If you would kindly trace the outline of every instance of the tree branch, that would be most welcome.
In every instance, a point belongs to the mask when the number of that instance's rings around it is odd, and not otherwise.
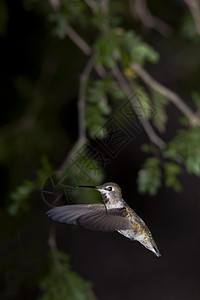
[[[71,159],[82,145],[82,141],[78,138],[74,145],[71,149],[64,161],[61,165],[57,172],[61,174],[63,174],[67,167],[70,162]]]
[[[84,53],[87,55],[90,55],[92,50],[88,44],[75,32],[73,28],[69,26],[67,32],[66,31],[67,34],[72,40],[82,51]],[[152,142],[160,148],[163,148],[165,145],[164,141],[163,141],[157,136],[152,127],[148,121],[147,119],[141,118],[140,120],[142,125],[146,132]],[[132,93],[131,89],[129,85],[124,78],[120,71],[117,67],[114,67],[112,71],[114,76],[116,77],[118,81],[121,86],[126,92],[128,96]],[[80,139],[78,139],[78,140],[70,152],[70,153],[62,165],[59,171],[61,172],[65,170],[69,160],[69,157],[75,153],[80,145]],[[101,66],[99,66],[95,64],[94,67],[99,75],[100,77],[104,77],[106,73],[105,69]]]
[[[91,49],[90,47],[85,41],[82,37],[80,37],[72,27],[68,25],[66,31],[67,36],[72,40],[85,55],[87,55],[87,56],[91,54]]]
[[[146,84],[152,88],[156,90],[168,98],[181,112],[189,118],[189,121],[192,126],[196,125],[200,123],[200,118],[192,112],[192,111],[185,103],[181,98],[181,97],[169,89],[162,85],[154,79],[137,63],[132,63],[131,67]],[[72,39],[77,46],[87,55],[90,55],[92,50],[88,44],[70,27],[70,32],[72,35]],[[104,77],[106,73],[105,69],[101,66],[95,64],[95,66],[94,67],[100,77]],[[84,43],[80,42],[79,43],[80,40],[85,42]],[[84,49],[88,49],[85,53]],[[75,33],[74,37],[73,33]],[[76,37],[78,36],[79,38]]]
[[[60,0],[49,0],[50,4],[52,7],[54,11],[59,11],[61,5]]]
[[[55,222],[51,221],[50,220],[49,231],[48,244],[49,246],[52,251],[57,251],[58,249],[57,250],[56,237],[56,231]]]
[[[161,149],[164,148],[165,144],[165,142],[156,134],[148,120],[143,116],[141,116],[140,112],[138,115],[138,109],[136,109],[134,108],[139,106],[137,105],[140,105],[134,98],[132,103],[134,110],[138,116],[139,119],[143,127],[151,142]],[[120,70],[117,66],[116,66],[112,68],[112,73],[117,80],[122,89],[125,91],[128,97],[131,95],[132,91],[131,87],[122,74]]]
[[[96,13],[98,9],[97,3],[95,1],[91,0],[84,0],[85,2],[90,8],[93,13]]]
[[[187,5],[191,13],[194,20],[194,21],[196,28],[197,31],[200,36],[200,8],[198,2],[195,0],[184,0],[184,1]]]
[[[79,125],[78,138],[75,144],[72,148],[65,160],[60,167],[58,171],[58,172],[62,174],[66,169],[70,161],[70,159],[74,156],[77,151],[86,140],[86,136],[85,129],[86,131],[85,120],[85,97],[87,81],[90,74],[94,66],[95,57],[96,56],[92,54],[87,63],[85,67],[83,72],[80,77],[79,94],[79,98],[77,103],[78,111],[78,123]]]
[[[101,9],[104,14],[107,14],[109,10],[109,0],[101,0]]]
[[[152,28],[154,29],[162,35],[166,37],[168,37],[172,32],[172,28],[167,24],[163,21],[157,17],[152,15],[148,8],[147,4],[147,0],[131,0],[129,1],[130,5],[130,9],[132,13],[133,16],[140,19],[143,25],[148,28]]]
[[[70,26],[68,26],[66,30],[66,33],[67,35],[76,45],[84,54],[88,56],[91,55],[92,51],[91,47],[87,44],[83,38],[78,35],[74,29]],[[100,77],[105,77],[106,73],[107,73],[103,67],[99,65],[95,64],[94,67],[96,71]]]
[[[200,123],[200,120],[185,103],[181,98],[181,97],[174,92],[164,86],[151,77],[151,75],[147,73],[147,71],[141,67],[138,63],[132,63],[131,67],[137,74],[148,86],[157,91],[169,99],[184,115],[188,117],[189,121],[192,126],[196,125]]]

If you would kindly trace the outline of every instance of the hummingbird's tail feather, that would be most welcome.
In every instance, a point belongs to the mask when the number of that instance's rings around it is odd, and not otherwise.
[[[151,251],[158,257],[162,256],[161,255],[159,250],[156,244],[150,231],[148,230],[149,231],[148,234],[149,240],[149,244],[147,248]]]
[[[154,252],[157,257],[160,257],[161,256],[160,252],[157,247],[156,245],[156,247],[154,246],[153,248],[155,252]]]
[[[157,257],[160,257],[161,255],[155,242],[152,236],[150,231],[149,230],[147,231],[140,236],[137,237],[137,240],[144,246],[149,250],[153,252]]]

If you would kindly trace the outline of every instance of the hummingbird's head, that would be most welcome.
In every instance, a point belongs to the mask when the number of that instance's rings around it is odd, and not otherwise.
[[[110,182],[108,183],[104,183],[103,185],[97,186],[77,186],[80,187],[93,188],[99,191],[101,194],[103,201],[107,208],[108,209],[114,208],[118,208],[123,207],[123,203],[121,191],[120,187],[115,183]]]
[[[114,208],[118,208],[123,207],[123,203],[121,189],[116,183],[108,182],[110,183],[105,183],[102,185],[95,188],[101,193],[103,201],[107,208],[108,209]]]

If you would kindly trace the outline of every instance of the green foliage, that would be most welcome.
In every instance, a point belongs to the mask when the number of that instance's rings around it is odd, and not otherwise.
[[[65,0],[57,1],[62,5],[56,11],[51,6],[52,1],[23,0],[24,6],[37,26],[30,31],[29,44],[24,40],[23,49],[28,50],[26,60],[31,67],[23,65],[17,72],[11,72],[10,86],[6,87],[9,92],[9,102],[7,123],[0,133],[1,139],[0,155],[3,166],[9,165],[12,176],[8,181],[12,191],[18,182],[23,182],[12,193],[6,217],[1,212],[1,236],[8,234],[9,238],[4,243],[3,253],[7,255],[6,260],[1,256],[1,272],[5,273],[8,290],[17,293],[22,283],[26,284],[27,280],[36,287],[41,276],[42,259],[46,264],[46,241],[40,229],[46,227],[38,225],[37,213],[31,202],[32,193],[41,188],[53,172],[56,178],[56,188],[67,198],[67,188],[79,184],[99,185],[103,182],[105,161],[101,152],[96,149],[87,141],[71,151],[67,159],[66,169],[62,175],[57,175],[47,158],[49,156],[57,168],[65,159],[66,153],[72,146],[68,139],[76,130],[66,128],[69,124],[62,120],[67,108],[74,105],[73,101],[76,97],[77,75],[81,73],[82,57],[71,53],[67,41],[58,41],[50,37],[48,33],[51,28],[57,37],[64,38],[69,24],[81,38],[87,37],[86,41],[96,57],[96,63],[103,67],[108,75],[100,79],[94,68],[91,73],[95,80],[88,79],[85,97],[85,121],[89,138],[106,138],[106,122],[113,117],[125,128],[130,125],[130,119],[125,120],[120,111],[116,112],[118,107],[129,101],[130,116],[136,117],[132,112],[133,105],[128,99],[120,81],[115,78],[113,74],[116,64],[127,82],[138,97],[135,109],[139,118],[147,118],[161,134],[165,130],[167,119],[166,107],[168,102],[161,94],[139,85],[137,74],[130,68],[133,62],[143,65],[148,62],[155,63],[159,61],[159,55],[151,46],[144,42],[141,36],[135,31],[119,27],[121,23],[127,28],[130,23],[129,17],[121,19],[125,15],[123,10],[125,7],[123,1],[111,1],[106,13],[102,8],[102,0],[90,1],[98,9],[91,9],[84,0]],[[167,187],[173,188],[177,192],[181,190],[179,179],[181,172],[180,163],[192,174],[200,176],[200,127],[179,131],[163,152],[151,145],[143,145],[142,150],[149,154],[156,153],[163,154],[165,162],[153,157],[147,159],[139,172],[138,187],[140,192],[155,195],[161,185],[162,176]],[[95,299],[90,286],[74,272],[70,270],[68,256],[60,253],[54,253],[51,258],[49,272],[40,285],[44,293],[39,300],[58,299],[76,300]],[[69,201],[91,203],[101,201],[99,193],[91,190],[74,188],[72,192],[78,194],[77,200],[69,197]],[[199,38],[191,15],[183,20],[182,33],[190,41],[199,43]],[[6,35],[9,16],[10,6],[3,0],[0,4],[0,36]],[[192,94],[197,111],[200,107],[200,96],[198,92]],[[33,181],[22,179],[31,169],[36,176]],[[196,59],[192,56],[190,68],[189,74],[196,72]],[[8,27],[12,35],[4,40],[13,43],[12,19]],[[35,45],[40,45],[41,51],[40,59],[34,55]],[[44,152],[47,156],[42,157],[42,167],[36,172],[38,161]],[[81,41],[73,34],[75,44],[80,47]],[[181,124],[188,125],[188,119],[184,118]],[[34,241],[32,234],[36,227],[37,231]],[[181,52],[178,58],[181,61],[185,54]],[[19,12],[26,13],[19,4]],[[32,229],[28,226],[32,215]],[[35,37],[41,29],[41,37]],[[45,23],[45,19],[54,24]],[[190,86],[193,81],[188,78]],[[42,248],[45,253],[41,256]],[[28,244],[27,237],[31,237]],[[62,122],[65,124],[61,130]],[[17,97],[13,96],[17,91]]]
[[[5,0],[1,0],[0,5],[0,36],[4,36],[6,33],[8,20],[9,18],[8,11]]]
[[[142,166],[141,170],[139,171],[138,178],[138,188],[139,192],[143,194],[145,193],[149,193],[149,195],[154,196],[157,192],[158,189],[161,185],[161,177],[160,162],[157,158],[151,157],[147,159],[146,159],[145,163]]]
[[[69,159],[67,167],[65,171],[65,177],[68,178],[73,178],[74,182],[82,185],[86,185],[86,184],[90,183],[90,185],[99,185],[102,181],[104,177],[104,173],[101,164],[102,162],[101,157],[98,152],[95,152],[95,149],[92,148],[89,143],[85,143],[85,144],[80,145],[71,158]]]
[[[190,13],[187,13],[183,19],[181,25],[181,33],[184,37],[193,42],[199,42],[199,35],[196,28],[193,17],[192,16]]]
[[[116,62],[120,57],[119,40],[119,39],[116,33],[115,29],[110,29],[105,32],[102,33],[97,40],[95,44],[95,47],[98,53],[97,62],[99,64],[105,65],[106,67],[111,68],[115,66]]]
[[[106,133],[106,128],[102,126],[105,122],[105,117],[101,112],[102,110],[99,104],[90,104],[92,105],[88,105],[86,109],[86,125],[88,129],[88,132],[89,136],[93,137],[97,136],[96,137],[102,138],[105,137]],[[101,129],[101,130],[98,129],[102,128]]]
[[[197,109],[200,109],[200,96],[199,92],[195,91],[192,93],[192,97],[194,102]]]
[[[11,202],[7,208],[10,215],[16,216],[21,212],[27,212],[30,208],[30,202],[33,192],[39,189],[43,186],[44,182],[49,175],[53,173],[53,168],[49,162],[46,155],[41,158],[42,166],[37,172],[37,177],[34,181],[26,180],[19,186],[10,194]]]
[[[106,128],[103,126],[106,121],[106,118],[110,115],[111,111],[111,107],[110,106],[107,102],[106,100],[107,94],[109,90],[112,83],[113,82],[108,79],[103,79],[105,80],[98,80],[91,82],[89,86],[88,87],[86,95],[86,104],[87,102],[86,111],[86,126],[88,130],[89,135],[92,137],[98,137],[103,138],[106,134]]]
[[[154,90],[152,90],[152,103],[155,112],[152,119],[154,125],[160,132],[164,132],[165,130],[165,126],[167,121],[166,104],[168,104],[168,100],[161,94]]]
[[[114,101],[117,102],[119,101],[121,103],[122,100],[126,100],[127,98],[127,96],[125,92],[122,88],[119,88],[115,85],[110,85],[109,94]]]
[[[189,127],[190,126],[189,121],[189,119],[185,116],[183,116],[179,118],[179,123],[185,127]]]
[[[107,31],[108,25],[112,27],[115,27],[121,23],[121,18],[118,16],[111,14],[107,14],[101,11],[103,10],[99,9],[98,9],[92,17],[91,19],[92,25],[100,31]],[[98,5],[102,3],[100,1]]]
[[[17,291],[22,290],[25,285],[27,290],[32,290],[37,287],[39,278],[44,276],[47,265],[46,247],[43,234],[44,223],[39,220],[32,206],[32,211],[22,215],[18,215],[14,217],[9,215],[6,211],[0,210],[0,237],[1,235],[0,244],[1,253],[0,260],[0,271],[2,282],[4,282],[4,288],[2,285],[0,294],[2,299],[14,299],[18,298]]]
[[[32,193],[35,188],[35,184],[32,182],[28,180],[25,180],[23,184],[17,187],[15,191],[11,193],[11,199],[12,201],[8,207],[8,211],[11,215],[15,215],[19,214],[20,211],[26,211],[30,209],[30,197]]]
[[[54,35],[59,37],[60,39],[64,39],[66,35],[66,30],[68,25],[68,21],[62,13],[55,13],[49,16],[49,21],[56,23],[55,28],[54,26],[53,33]]]
[[[119,28],[117,29],[110,29],[102,33],[95,43],[95,47],[98,52],[97,62],[111,68],[116,64],[117,60],[121,60],[125,67],[129,67],[132,62],[137,62],[144,65],[148,61],[152,63],[156,63],[158,61],[159,57],[158,53],[154,50],[148,44],[144,43],[140,37],[135,34],[133,30],[124,31],[124,29]]]
[[[151,144],[144,144],[141,146],[141,150],[144,152],[150,154],[148,153],[153,153],[153,148]]]
[[[49,15],[49,21],[54,22],[55,26],[53,30],[54,35],[55,35],[62,39],[66,36],[66,30],[69,23],[77,20],[78,19],[83,24],[86,22],[87,18],[85,18],[86,8],[84,1],[75,0],[71,0],[67,1],[68,0],[62,0],[61,3],[61,8],[59,12],[55,12]]]
[[[156,63],[157,62],[159,58],[159,54],[151,47],[149,45],[142,41],[141,37],[135,34],[136,33],[132,30],[128,30],[126,31],[120,35],[120,39],[121,57],[122,61],[126,67],[130,65],[130,63],[134,61],[139,63],[143,65],[146,61],[148,61],[152,63]]]
[[[49,273],[46,278],[43,279],[40,286],[44,294],[38,300],[58,300],[56,299],[63,300],[95,300],[96,298],[94,294],[91,289],[91,284],[83,279],[75,272],[70,269],[69,262],[69,258],[66,254],[59,252],[55,252],[51,254],[50,269]]]
[[[145,193],[149,193],[149,195],[154,196],[157,192],[159,188],[161,185],[162,174],[160,161],[156,158],[155,157],[151,157],[146,160],[138,174],[138,188],[139,192],[143,194]],[[167,187],[172,188],[179,193],[182,189],[182,187],[177,177],[181,172],[181,168],[176,164],[178,163],[170,162],[163,162],[162,164],[164,171],[164,180]],[[148,145],[144,145],[143,148],[146,152],[151,152],[152,148]]]
[[[134,90],[136,95],[135,100],[136,98],[135,109],[135,110],[139,118],[151,119],[153,117],[154,113],[154,109],[151,103],[149,95],[145,90],[143,87],[136,83],[134,83]]]
[[[44,182],[48,176],[54,172],[53,166],[51,164],[48,159],[46,155],[43,155],[41,159],[41,164],[42,164],[41,168],[37,171],[37,180],[39,188],[42,186],[43,186]]]
[[[200,146],[199,148],[200,142],[200,127],[196,125],[196,127],[186,130],[187,129],[181,130],[180,130],[172,141],[168,143],[168,145],[165,151],[164,152],[165,157],[169,158],[176,161],[182,161],[188,173],[200,176]]]
[[[164,181],[167,187],[173,188],[175,191],[180,192],[182,188],[181,184],[177,176],[181,174],[182,171],[179,165],[181,163],[186,169],[189,174],[200,175],[200,147],[199,149],[200,141],[200,127],[196,125],[196,127],[188,129],[180,130],[175,137],[171,140],[163,151],[163,155],[165,159],[170,159],[170,162],[163,162],[164,176]],[[148,158],[139,173],[138,182],[139,191],[142,193],[147,192],[152,195],[155,194],[160,184],[161,173],[158,159],[154,158]],[[142,150],[148,153],[154,152],[153,151],[152,147],[148,145],[143,145]]]
[[[179,180],[177,178],[177,174],[178,176],[181,172],[181,168],[175,163],[171,162],[167,162],[164,164],[164,168],[165,182],[166,186],[174,189],[175,191],[180,192],[182,189],[182,187]]]

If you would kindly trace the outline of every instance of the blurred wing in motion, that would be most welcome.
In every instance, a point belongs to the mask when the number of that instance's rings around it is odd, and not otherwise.
[[[106,211],[104,204],[92,204],[88,205],[84,204],[77,205],[68,205],[64,206],[56,207],[52,209],[47,212],[48,217],[49,217],[55,221],[58,221],[64,223],[70,224],[81,225],[85,228],[93,230],[102,231],[128,230],[130,229],[130,225],[129,220],[124,217],[124,212],[122,212],[120,208],[117,213],[117,209],[113,210]]]

